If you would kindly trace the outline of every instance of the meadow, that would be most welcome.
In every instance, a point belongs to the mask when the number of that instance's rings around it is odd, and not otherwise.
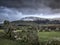
[[[45,41],[49,40],[54,39],[60,40],[60,32],[39,32],[38,34],[40,42],[41,41]]]
[[[44,42],[50,40],[59,40],[60,42],[60,32],[38,32],[39,43],[40,42]],[[0,44],[1,45],[20,45],[22,44],[18,42],[13,40],[6,39],[0,38]],[[4,31],[2,30],[0,30],[0,37],[4,34]],[[19,30],[16,31],[19,32]]]

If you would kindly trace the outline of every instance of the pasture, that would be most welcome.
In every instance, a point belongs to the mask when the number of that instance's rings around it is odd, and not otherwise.
[[[60,32],[38,32],[38,36],[40,43],[42,40],[42,42],[55,39],[56,40],[60,40]],[[6,39],[1,39],[0,37],[0,45],[19,45],[21,44],[15,41]],[[0,30],[0,35],[1,37],[4,33],[4,30]],[[19,31],[18,29],[17,32],[20,32],[22,30]]]
[[[45,41],[55,39],[60,40],[60,32],[39,32],[38,34],[40,42],[41,41]]]

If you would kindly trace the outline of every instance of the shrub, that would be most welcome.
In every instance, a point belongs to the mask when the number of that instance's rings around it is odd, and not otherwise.
[[[37,31],[29,30],[21,30],[23,31],[19,32],[18,37],[15,39],[25,45],[39,45],[38,36],[37,35]]]

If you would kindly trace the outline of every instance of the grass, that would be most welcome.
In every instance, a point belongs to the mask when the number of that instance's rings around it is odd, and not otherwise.
[[[45,41],[43,40],[48,40],[56,38],[59,38],[60,40],[60,32],[39,32],[38,30],[38,34],[39,40]],[[0,35],[2,35],[4,32],[5,31],[1,29],[0,31]],[[17,30],[17,32],[21,32],[23,30]]]
[[[39,32],[38,34],[40,42],[41,41],[45,41],[53,39],[59,39],[60,41],[60,32]]]
[[[4,30],[0,29],[0,32],[4,32]]]
[[[57,39],[60,40],[60,32],[38,32],[39,41],[43,41],[41,42],[51,40],[53,39]],[[0,39],[0,45],[19,45],[21,44],[17,42],[12,40],[4,39]],[[5,31],[1,30],[0,31],[0,35],[4,34],[3,33],[1,33]],[[17,32],[21,32],[21,30],[17,30]]]
[[[3,38],[1,38],[4,34],[4,30],[0,29],[0,45],[20,45],[20,43],[16,41],[11,40]]]
[[[0,45],[19,45],[19,43],[15,41],[11,40],[4,39],[0,39]]]

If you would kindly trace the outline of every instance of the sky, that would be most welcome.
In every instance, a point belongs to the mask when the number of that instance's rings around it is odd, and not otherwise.
[[[30,16],[44,18],[60,18],[60,0],[0,0],[0,22],[6,20],[12,21],[16,20],[20,20],[22,18],[27,16],[28,18]]]

